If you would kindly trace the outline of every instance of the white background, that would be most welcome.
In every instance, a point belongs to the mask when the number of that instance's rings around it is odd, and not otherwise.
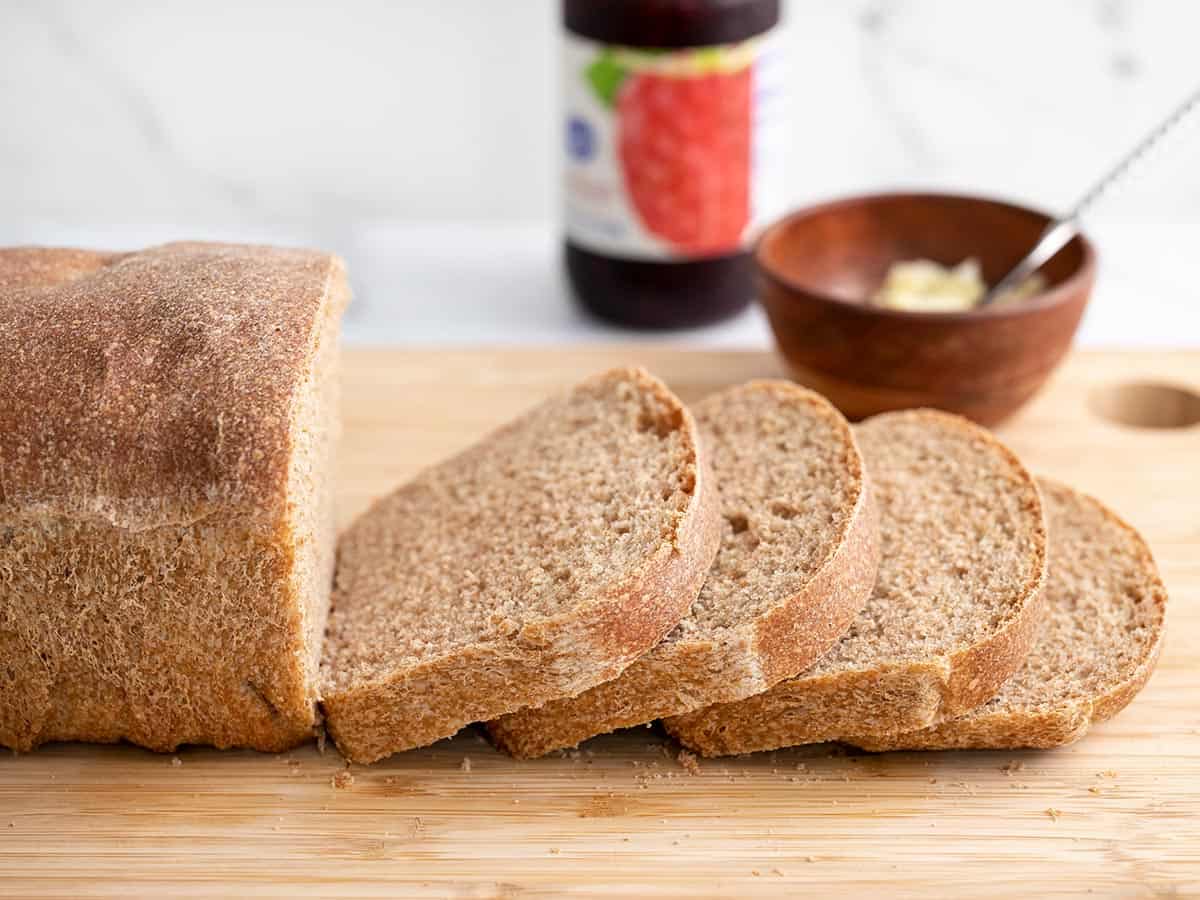
[[[353,0],[338,2],[0,0],[0,241],[129,246],[184,235],[274,240],[327,246],[348,256],[359,295],[349,332],[356,340],[418,342],[588,340],[624,336],[589,322],[570,306],[556,266],[558,5],[550,0]],[[1200,83],[1200,4],[1187,0],[929,0],[849,2],[792,1],[786,21],[793,96],[793,164],[786,190],[791,206],[847,192],[916,185],[983,192],[1062,209],[1117,155]],[[1194,124],[1104,204],[1089,225],[1102,249],[1102,279],[1083,333],[1089,343],[1200,344],[1200,128]],[[725,327],[671,336],[684,341],[755,345],[768,341],[762,319],[754,311]]]

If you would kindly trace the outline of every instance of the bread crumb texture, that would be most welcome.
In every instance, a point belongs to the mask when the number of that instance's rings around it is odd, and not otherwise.
[[[694,422],[678,400],[658,381],[640,369],[617,369],[592,378],[540,406],[455,457],[428,470],[373,505],[341,538],[334,600],[325,652],[325,708],[330,730],[343,753],[360,762],[452,734],[462,725],[580,691],[615,675],[674,626],[689,608],[717,548],[716,499],[699,454]]]
[[[807,671],[739,703],[720,704],[664,721],[669,732],[689,748],[707,755],[738,753],[836,739],[850,732],[907,730],[939,720],[957,705],[977,705],[992,695],[1021,662],[1031,640],[1045,566],[1045,531],[1039,494],[1033,480],[1013,455],[985,430],[958,417],[927,410],[877,415],[854,428],[880,508],[880,563],[873,593],[844,636]]]
[[[315,720],[317,646],[327,608],[333,531],[329,462],[336,436],[337,332],[348,289],[340,260],[320,252],[220,245],[173,244],[126,255],[43,249],[0,250],[0,518],[0,743],[21,750],[49,740],[131,741],[161,751],[189,742],[278,750],[309,737]]]
[[[1084,735],[1092,723],[1111,717],[1127,704],[1148,679],[1161,645],[1165,619],[1166,593],[1149,550],[1139,534],[1097,500],[1048,479],[1040,479],[1050,535],[1046,609],[1036,645],[1021,668],[990,701],[967,714],[930,729],[887,737],[853,741],[866,749],[983,748],[1047,748],[1069,743]]]
[[[753,381],[707,397],[694,407],[703,443],[710,455],[721,503],[721,547],[691,611],[665,639],[616,678],[579,695],[517,712],[489,724],[491,735],[502,748],[519,757],[537,756],[605,732],[752,695],[806,668],[836,641],[868,599],[878,563],[878,520],[865,478],[862,459],[848,423],[823,397],[785,381]]]
[[[845,635],[806,675],[818,675],[894,661],[917,660],[946,655],[978,641],[1011,620],[1027,602],[1026,587],[1037,579],[1038,565],[1045,553],[1039,501],[1027,473],[980,429],[945,423],[918,413],[881,416],[857,426],[859,441],[875,479],[883,514],[879,576],[870,602]]]
[[[846,421],[818,394],[781,382],[758,382],[727,390],[701,401],[696,407],[697,421],[710,454],[720,496],[722,520],[722,545],[692,610],[668,636],[667,641],[720,639],[723,634],[752,622],[799,592],[839,546],[857,509],[856,502],[864,488],[861,458]]]

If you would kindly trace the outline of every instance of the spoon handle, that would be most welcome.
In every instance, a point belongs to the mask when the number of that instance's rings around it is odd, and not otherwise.
[[[1093,185],[1083,195],[1066,215],[1052,222],[1047,226],[1030,252],[1023,258],[995,284],[988,289],[978,305],[986,307],[1007,291],[1020,285],[1073,238],[1080,230],[1080,218],[1116,183],[1144,158],[1171,132],[1200,106],[1200,89],[1196,89],[1173,112],[1140,141]]]
[[[1164,120],[1149,133],[1094,184],[1076,203],[1064,219],[1078,219],[1104,194],[1117,182],[1123,178],[1133,167],[1150,153],[1158,144],[1200,105],[1200,88],[1192,93]]]

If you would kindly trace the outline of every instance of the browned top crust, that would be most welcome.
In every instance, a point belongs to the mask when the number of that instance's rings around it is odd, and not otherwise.
[[[200,243],[176,243],[125,254],[42,248],[0,249],[0,510],[39,507],[137,529],[199,519],[220,508],[276,514],[284,504],[291,406],[327,302],[345,303],[349,296],[342,261],[318,251]]]

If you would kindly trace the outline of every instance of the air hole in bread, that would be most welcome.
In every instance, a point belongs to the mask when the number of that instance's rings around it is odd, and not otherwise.
[[[726,518],[730,525],[735,535],[740,534],[748,530],[749,524],[747,517],[742,514],[736,514],[732,515],[727,515]]]
[[[795,518],[800,513],[799,509],[790,504],[776,501],[771,504],[770,510],[773,515],[783,519],[788,520]]]
[[[638,417],[636,425],[638,431],[642,433],[653,433],[660,439],[664,439],[677,430],[668,417],[664,417],[661,410],[643,409]]]

